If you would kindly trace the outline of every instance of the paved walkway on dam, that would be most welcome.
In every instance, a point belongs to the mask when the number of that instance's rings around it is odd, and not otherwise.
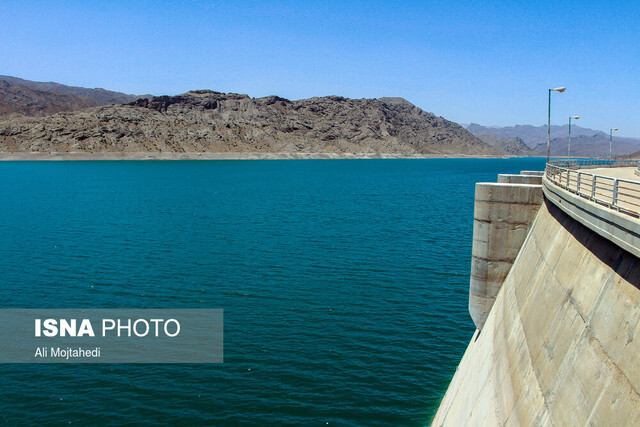
[[[590,202],[606,206],[613,210],[625,212],[640,218],[640,176],[636,174],[636,167],[599,167],[597,168],[586,168],[578,170],[553,169],[548,179],[561,188],[565,189],[586,199]],[[616,182],[616,178],[624,180]]]
[[[594,168],[580,169],[580,172],[590,173],[590,174],[606,176],[610,177],[636,181],[640,181],[640,176],[635,174],[637,167],[604,167],[602,168]]]

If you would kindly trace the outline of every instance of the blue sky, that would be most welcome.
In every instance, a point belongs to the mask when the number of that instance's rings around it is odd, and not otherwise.
[[[548,87],[567,86],[566,93],[552,95],[552,124],[565,124],[570,114],[582,117],[576,124],[606,131],[611,127],[620,127],[619,135],[640,137],[640,8],[632,2],[460,1],[289,1],[259,2],[239,1],[23,1],[0,1],[0,73],[38,81],[51,81],[87,87],[99,87],[131,93],[178,94],[195,88],[244,93],[257,97],[275,94],[292,99],[331,95],[361,98],[400,96],[428,111],[460,123],[476,122],[485,125],[546,124]]]

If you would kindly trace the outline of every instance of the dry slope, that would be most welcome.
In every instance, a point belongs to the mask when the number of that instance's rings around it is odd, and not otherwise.
[[[151,97],[151,95],[133,95],[97,88],[92,89],[88,88],[74,86],[70,86],[54,82],[40,82],[28,80],[10,76],[0,75],[0,79],[12,84],[20,85],[46,92],[54,92],[87,98],[95,102],[95,105],[120,104],[130,102],[142,97]]]
[[[0,151],[43,152],[268,152],[281,153],[311,152],[324,153],[388,153],[412,155],[421,154],[473,154],[488,155],[501,154],[458,125],[420,109],[401,98],[351,99],[334,96],[293,101],[274,96],[256,99],[242,94],[226,94],[210,91],[192,91],[182,95],[140,99],[128,105],[113,105],[54,115],[42,118],[12,117],[0,121]]]
[[[52,114],[63,111],[69,111],[87,108],[99,105],[98,103],[90,99],[78,96],[52,91],[41,90],[17,84],[13,84],[0,79],[0,116],[16,113],[25,115],[42,116]]]

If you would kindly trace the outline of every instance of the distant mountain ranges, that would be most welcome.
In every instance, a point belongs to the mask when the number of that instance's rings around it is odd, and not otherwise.
[[[52,82],[36,82],[9,76],[0,76],[0,152],[222,152],[303,153],[425,155],[538,156],[546,154],[546,127],[518,126],[499,128],[469,124],[466,128],[421,109],[401,98],[357,99],[329,96],[293,101],[275,96],[252,98],[247,95],[200,90],[174,96],[133,95],[106,90],[68,86]],[[608,156],[608,136],[602,132],[572,126],[572,153],[576,156]],[[566,156],[568,130],[566,126],[552,126],[552,155]],[[616,138],[614,153],[626,154],[640,150],[640,139]]]
[[[49,93],[55,96],[60,93],[68,95],[76,99],[79,97],[84,100],[88,99],[92,101],[97,105],[122,104],[132,102],[139,98],[152,97],[152,95],[133,95],[97,88],[92,89],[73,86],[69,86],[53,82],[37,82],[9,76],[0,75],[0,80],[10,84],[18,86],[13,90],[24,90],[24,87],[36,90],[41,94]],[[4,97],[0,99],[0,105],[9,102]],[[74,109],[64,110],[65,111],[71,111]]]
[[[45,91],[26,86],[12,84],[5,81],[0,80],[0,115],[7,115],[12,113],[16,113],[31,116],[43,116],[63,111],[69,111],[92,107],[100,105],[95,101],[89,98],[71,95],[60,92]]]
[[[546,155],[547,145],[547,126],[518,125],[507,127],[487,127],[472,123],[464,127],[482,140],[490,137],[495,138],[503,143],[514,138],[519,139],[524,145],[535,153]],[[571,147],[571,155],[583,157],[607,157],[609,153],[609,135],[601,131],[585,128],[572,124]],[[550,150],[552,156],[568,156],[568,124],[560,126],[551,125],[551,135]],[[640,150],[640,138],[626,138],[618,137],[614,134],[612,152],[618,156],[626,156]]]

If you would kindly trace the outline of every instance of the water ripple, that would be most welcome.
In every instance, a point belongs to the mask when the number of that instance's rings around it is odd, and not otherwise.
[[[425,423],[433,413],[474,330],[467,312],[468,276],[471,251],[474,183],[483,180],[495,181],[497,174],[542,167],[542,159],[479,160],[475,159],[434,159],[430,160],[126,162],[0,162],[0,269],[3,273],[0,294],[4,307],[172,307],[223,308],[225,312],[225,364],[215,365],[4,365],[0,395],[0,420],[9,423],[156,424],[346,424],[379,425]]]

